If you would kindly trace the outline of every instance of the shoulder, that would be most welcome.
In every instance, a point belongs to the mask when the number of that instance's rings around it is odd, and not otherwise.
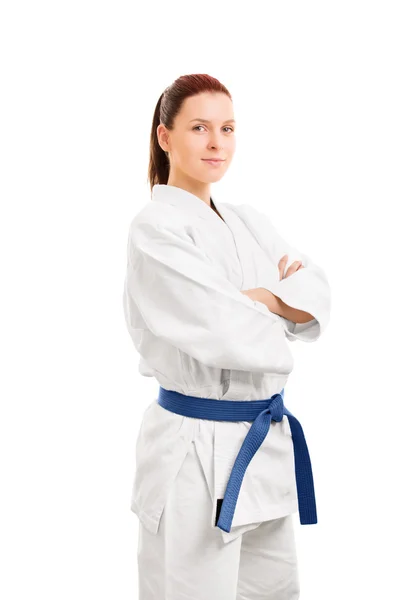
[[[160,231],[164,229],[176,230],[183,229],[185,224],[185,220],[182,214],[176,207],[172,205],[151,200],[134,216],[129,225],[129,235],[132,237],[145,232]]]
[[[187,240],[188,238],[187,230],[188,226],[186,217],[178,208],[172,205],[151,200],[134,216],[129,225],[128,240],[129,244],[133,247],[139,248],[161,246],[165,247],[165,244],[178,239]]]

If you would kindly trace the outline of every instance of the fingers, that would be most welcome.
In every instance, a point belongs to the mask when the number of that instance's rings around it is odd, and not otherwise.
[[[301,261],[296,261],[291,264],[286,273],[285,277],[287,277],[291,275],[302,267],[302,265]]]
[[[288,258],[288,256],[286,253],[280,260],[278,264],[279,274],[279,279],[282,280],[286,266]]]
[[[295,261],[291,264],[287,270],[285,276],[284,274],[288,259],[288,255],[286,253],[280,260],[278,264],[279,274],[279,276],[280,280],[289,276],[298,270],[305,267],[302,265],[302,261]]]

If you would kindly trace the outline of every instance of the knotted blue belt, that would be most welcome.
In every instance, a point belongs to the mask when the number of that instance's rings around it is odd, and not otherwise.
[[[245,438],[233,466],[227,485],[220,512],[217,526],[224,531],[230,532],[239,493],[245,472],[248,465],[268,433],[272,419],[277,422],[282,421],[283,415],[287,415],[290,426],[294,450],[295,468],[299,513],[301,524],[317,524],[316,505],[312,469],[309,454],[304,434],[300,423],[283,404],[284,390],[264,400],[238,401],[210,399],[185,395],[175,391],[167,390],[160,386],[159,395],[157,401],[163,408],[178,414],[194,418],[223,421],[254,421]]]

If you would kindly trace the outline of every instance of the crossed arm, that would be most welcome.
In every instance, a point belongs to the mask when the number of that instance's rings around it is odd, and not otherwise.
[[[305,311],[293,307],[287,304],[280,298],[267,289],[261,287],[248,290],[242,290],[242,293],[254,300],[264,303],[270,311],[295,323],[306,323],[312,321],[315,317],[311,314]],[[291,274],[304,267],[300,261],[294,261],[287,270],[286,275],[284,275],[286,264],[288,259],[288,255],[284,255],[279,262],[278,265],[280,280],[291,275]]]
[[[249,297],[262,303],[267,306],[270,311],[295,323],[306,323],[314,319],[315,317],[309,313],[299,309],[290,306],[269,290],[265,288],[253,288],[255,289],[245,290],[241,292]]]
[[[202,249],[195,245],[179,221],[165,225],[156,219],[150,221],[140,215],[132,222],[128,243],[128,260],[124,294],[124,308],[129,330],[136,340],[138,328],[146,330],[208,366],[224,369],[281,373],[290,368],[285,338],[282,334],[282,327],[287,339],[309,342],[317,340],[328,322],[330,303],[330,291],[324,272],[305,255],[292,248],[266,224],[261,233],[270,241],[267,250],[273,263],[277,263],[281,274],[279,281],[268,277],[265,286],[251,290],[240,290],[224,276]],[[300,257],[300,261],[295,261],[283,276],[286,262],[284,252]]]

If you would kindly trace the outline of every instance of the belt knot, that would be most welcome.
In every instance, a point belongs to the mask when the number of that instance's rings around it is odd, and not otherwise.
[[[271,402],[266,412],[270,412],[272,420],[277,422],[281,422],[283,418],[284,412],[284,405],[282,396],[279,392],[271,397]]]

